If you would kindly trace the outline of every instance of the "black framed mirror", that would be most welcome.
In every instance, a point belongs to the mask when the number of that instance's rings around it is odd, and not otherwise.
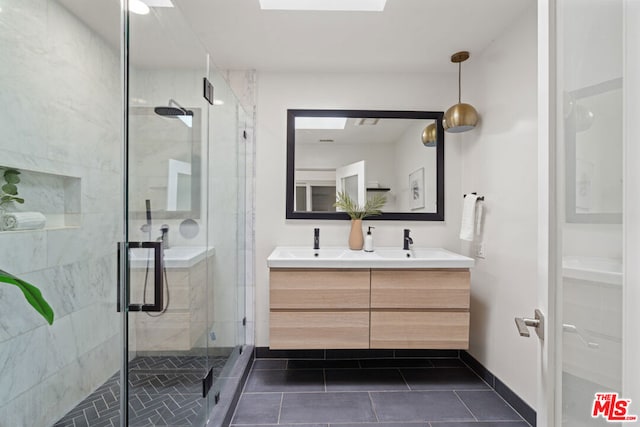
[[[622,222],[623,185],[622,178],[623,163],[622,106],[623,98],[621,77],[585,87],[566,93],[564,121],[566,165],[566,222],[571,223],[603,223],[614,224]]]
[[[333,205],[338,191],[347,191],[360,206],[372,195],[383,193],[387,199],[380,215],[366,218],[369,220],[444,221],[444,145],[443,112],[421,111],[289,109],[287,113],[287,152],[286,219],[350,219],[346,213],[337,211]],[[423,132],[428,128],[435,129],[427,144],[423,143]]]

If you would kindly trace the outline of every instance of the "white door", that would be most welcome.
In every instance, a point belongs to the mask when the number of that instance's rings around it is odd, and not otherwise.
[[[365,165],[365,160],[360,161],[343,166],[336,169],[336,193],[344,192],[354,201],[356,201],[359,206],[363,207],[366,202],[366,188]]]
[[[540,342],[538,413],[538,426],[569,426],[640,425],[634,417],[640,415],[640,339],[637,326],[640,322],[640,182],[640,131],[637,126],[640,106],[640,0],[540,0],[539,5],[539,238],[539,307],[546,316],[545,339]]]

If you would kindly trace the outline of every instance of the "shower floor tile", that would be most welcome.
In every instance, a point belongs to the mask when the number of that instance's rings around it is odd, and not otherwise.
[[[129,425],[138,427],[147,426],[180,426],[189,427],[195,425],[201,415],[204,402],[201,396],[202,378],[206,370],[207,358],[198,356],[143,356],[132,360],[129,365]],[[53,427],[77,427],[81,426],[96,427],[119,425],[120,410],[119,395],[120,380],[119,373],[116,373],[56,423]],[[228,357],[209,357],[208,363],[214,372],[214,378],[219,377]]]

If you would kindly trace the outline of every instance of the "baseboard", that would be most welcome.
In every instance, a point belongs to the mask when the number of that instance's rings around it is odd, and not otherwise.
[[[467,364],[470,368],[486,382],[529,423],[532,427],[536,427],[536,411],[530,406],[503,382],[487,369],[478,361],[466,351],[460,351],[460,359]]]
[[[255,347],[255,359],[275,358],[331,360],[336,359],[378,359],[401,358],[460,358],[460,350],[426,350],[418,349],[414,350],[408,349],[352,349],[330,350],[272,350],[268,347]]]

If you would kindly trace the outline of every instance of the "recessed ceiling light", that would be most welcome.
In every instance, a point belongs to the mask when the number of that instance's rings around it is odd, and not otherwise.
[[[140,0],[129,0],[129,11],[136,14],[140,15],[144,15],[149,14],[150,10],[148,5],[144,3]]]
[[[261,9],[266,10],[293,10],[316,11],[383,11],[385,6],[386,0],[259,0]]]
[[[378,118],[362,118],[360,119],[356,119],[356,122],[353,124],[356,126],[372,126],[377,125],[380,119]]]
[[[295,129],[344,129],[346,124],[347,119],[339,117],[295,117]]]

